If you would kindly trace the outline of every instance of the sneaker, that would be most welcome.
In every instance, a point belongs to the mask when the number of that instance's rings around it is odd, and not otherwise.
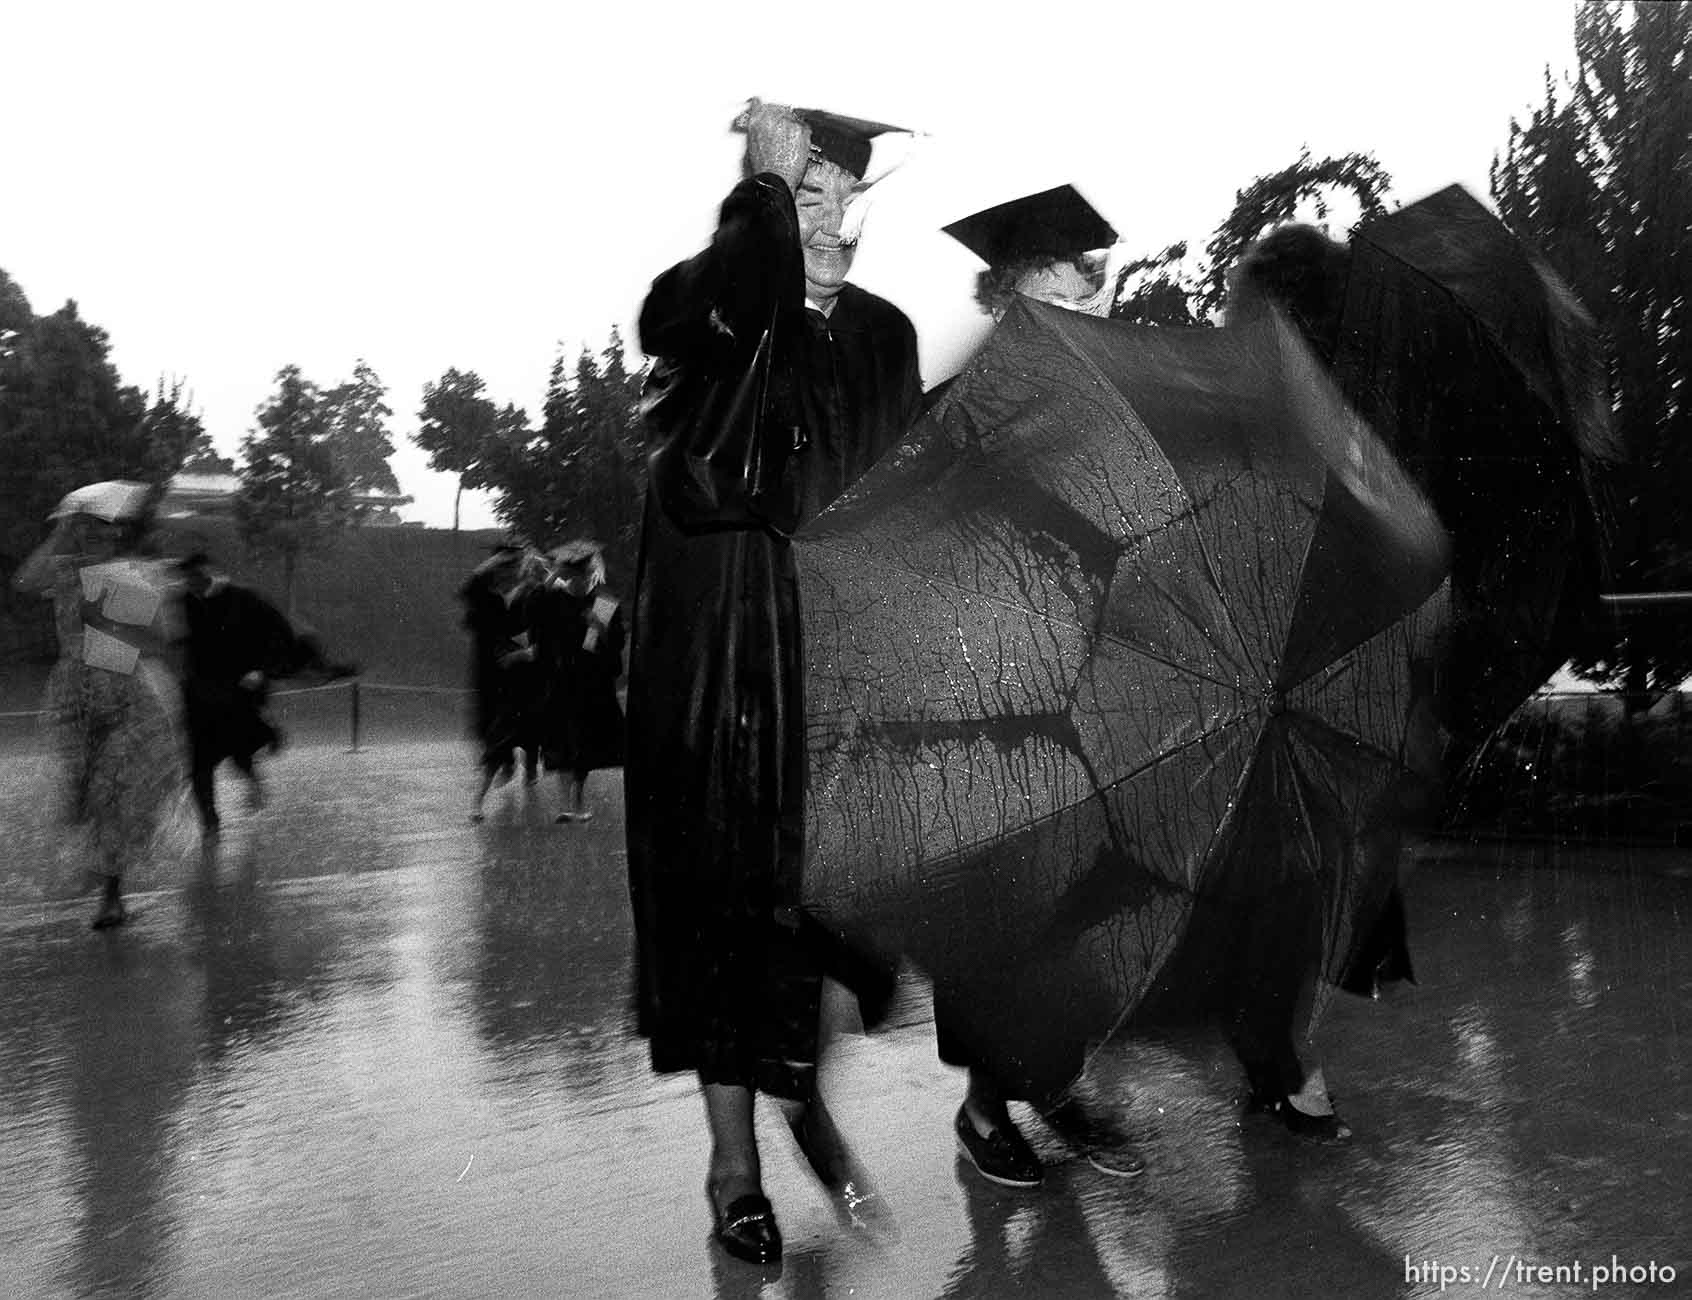
[[[1014,1125],[996,1127],[987,1137],[979,1134],[964,1108],[960,1107],[955,1119],[954,1127],[959,1148],[981,1176],[999,1185],[1018,1188],[1037,1188],[1043,1180],[1043,1168],[1038,1158]]]

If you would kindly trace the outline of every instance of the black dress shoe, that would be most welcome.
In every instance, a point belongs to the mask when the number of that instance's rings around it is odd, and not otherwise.
[[[732,1256],[752,1264],[767,1265],[780,1262],[782,1255],[782,1239],[773,1214],[773,1208],[765,1195],[753,1193],[740,1196],[725,1208],[719,1210],[715,1198],[708,1194],[714,1217],[714,1238]]]
[[[983,1177],[999,1185],[1018,1188],[1037,1188],[1043,1180],[1043,1168],[1037,1156],[1013,1124],[997,1126],[985,1137],[980,1134],[964,1108],[960,1107],[955,1119],[954,1127],[960,1149]]]

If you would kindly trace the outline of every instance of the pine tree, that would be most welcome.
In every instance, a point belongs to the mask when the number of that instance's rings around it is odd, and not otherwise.
[[[1692,4],[1591,4],[1576,14],[1577,67],[1563,96],[1547,72],[1544,101],[1522,123],[1512,120],[1506,150],[1492,165],[1491,192],[1506,223],[1540,250],[1593,315],[1607,343],[1613,420],[1626,465],[1606,478],[1618,528],[1611,559],[1617,585],[1625,589],[1692,588]],[[1675,680],[1692,666],[1686,620],[1668,618],[1632,624],[1624,644],[1608,654],[1636,678],[1653,668],[1660,681]]]

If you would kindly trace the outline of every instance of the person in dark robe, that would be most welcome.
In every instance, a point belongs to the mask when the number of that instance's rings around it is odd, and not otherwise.
[[[1117,242],[1117,232],[1074,187],[1068,184],[1001,202],[947,225],[944,230],[984,261],[974,286],[977,305],[997,322],[1020,295],[1093,316],[1108,315],[1115,287],[1105,275],[1106,251]],[[955,1028],[956,1013],[946,990],[936,990],[934,1011],[938,1054],[943,1063],[968,1070],[965,1096],[953,1121],[958,1148],[981,1176],[1001,1186],[1035,1188],[1044,1180],[1041,1161],[1012,1118],[1006,1102],[1014,1098],[982,1063],[970,1041]],[[1016,1099],[1035,1102],[1051,1126],[1084,1153],[1096,1169],[1115,1177],[1131,1177],[1143,1171],[1145,1162],[1134,1147],[1066,1096]],[[924,405],[932,408],[946,384],[929,392]]]
[[[621,602],[604,588],[604,558],[596,542],[582,540],[558,546],[551,555],[552,577],[529,604],[532,620],[529,629],[542,690],[540,734],[546,768],[560,776],[565,807],[556,820],[560,823],[583,823],[592,819],[585,794],[587,780],[592,771],[624,764],[624,717],[615,691],[622,672],[626,634]]]
[[[868,166],[871,136],[894,128],[753,102],[745,115],[745,177],[727,196],[710,246],[656,279],[639,315],[639,342],[655,362],[643,404],[651,451],[632,615],[626,780],[630,888],[636,934],[638,1021],[656,1071],[696,1071],[712,1140],[707,1189],[719,1243],[740,1258],[768,1264],[780,1258],[781,1238],[762,1183],[753,1119],[756,1092],[782,1099],[795,1136],[826,1186],[840,1185],[842,1146],[814,1090],[819,1004],[828,957],[820,929],[799,910],[806,776],[799,591],[790,535],[854,483],[907,430],[921,399],[915,331],[896,306],[846,281],[856,244],[841,232],[847,204]],[[758,392],[755,441],[733,413],[733,393]]]
[[[298,640],[287,618],[260,595],[215,571],[207,554],[198,550],[177,563],[183,583],[182,609],[184,636],[182,695],[190,758],[190,784],[206,836],[217,836],[221,826],[215,799],[215,769],[229,758],[248,782],[250,805],[262,806],[265,791],[254,761],[258,752],[279,750],[283,737],[267,715],[269,680],[293,672],[302,656]]]
[[[1281,226],[1250,247],[1230,276],[1228,322],[1252,318],[1272,303],[1286,313],[1356,412],[1383,437],[1427,496],[1451,536],[1450,623],[1442,640],[1415,663],[1408,765],[1413,773],[1397,796],[1403,815],[1371,832],[1362,851],[1399,858],[1405,823],[1438,807],[1444,774],[1458,769],[1496,727],[1577,648],[1599,591],[1599,516],[1585,483],[1578,393],[1565,394],[1569,411],[1542,405],[1527,395],[1452,292],[1440,289],[1367,239],[1341,245],[1313,227]],[[1324,1136],[1343,1129],[1326,1097],[1320,1066],[1305,1070],[1293,1045],[1302,1005],[1281,1013],[1282,1035],[1235,1043],[1247,1066],[1254,1106],[1278,1115],[1295,1131]],[[1492,277],[1493,291],[1509,299],[1508,236],[1466,195],[1453,188],[1381,220],[1414,224],[1418,239],[1464,258],[1464,275]],[[1372,926],[1362,931],[1336,981],[1343,989],[1369,997],[1391,981],[1415,981],[1401,887],[1392,889]],[[1548,269],[1537,269],[1538,281],[1514,303],[1514,326],[1524,337],[1547,331],[1536,297],[1556,297]]]
[[[520,546],[504,544],[477,567],[459,590],[464,606],[463,622],[471,636],[472,735],[478,747],[480,782],[472,803],[471,820],[482,821],[485,798],[496,781],[509,780],[514,773],[518,750],[522,750],[526,784],[537,780],[540,753],[538,713],[539,701],[532,658],[523,653],[527,646],[522,601],[538,580],[531,563],[539,560]]]

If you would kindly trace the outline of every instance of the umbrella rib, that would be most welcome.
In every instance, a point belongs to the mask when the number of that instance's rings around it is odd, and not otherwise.
[[[1349,742],[1387,761],[1404,766],[1402,756],[1353,732],[1342,729],[1309,709],[1294,707],[1291,712],[1335,736],[1344,738]],[[1318,690],[1326,689],[1331,683],[1355,671],[1358,655],[1353,651],[1340,660],[1286,685],[1283,694],[1307,685]],[[1375,636],[1391,635],[1399,629],[1395,626],[1383,630]]]
[[[1106,794],[1181,752],[1213,739],[1231,729],[1239,727],[1249,720],[1249,715],[1242,713],[1175,745],[1150,755],[1136,767],[1104,785],[1096,785],[1085,798],[1053,809],[1016,827],[1018,831],[1030,830],[1063,815],[1092,800],[1102,800]],[[928,865],[932,871],[950,861],[967,856],[983,846],[1005,840],[1007,835],[999,833],[981,836],[951,849]],[[1241,784],[1249,774],[1255,761],[1255,755],[1241,779]],[[1107,807],[1107,818],[1120,836],[1114,817],[1109,817]],[[1211,845],[1220,832],[1219,828],[1213,833]],[[1207,844],[1206,855],[1211,851]]]
[[[1128,423],[1144,434],[1146,442],[1162,453],[1162,448],[1151,435],[1145,424],[1126,397],[1111,382],[1099,365],[1062,330],[1052,329],[1053,333],[1068,352],[1077,359],[1105,393],[1108,401],[1114,401],[1126,414]],[[1194,524],[1197,549],[1237,644],[1244,647],[1246,640],[1211,554],[1206,546],[1203,531]],[[1190,505],[1187,517],[1194,517],[1201,504],[1165,454],[1164,464],[1186,494]]]
[[[1053,624],[1064,624],[1085,635],[1090,633],[1095,640],[1106,640],[1134,651],[1147,659],[1188,673],[1194,677],[1224,688],[1237,687],[1237,682],[1230,682],[1184,663],[1156,653],[1139,644],[1095,627],[1089,630],[1079,622],[1037,612],[1012,600],[968,586],[954,580],[942,579],[909,565],[887,564],[889,568],[900,569],[927,584],[996,605],[1012,612]],[[810,543],[817,550],[833,550],[836,554],[852,557],[850,549],[819,541]]]

